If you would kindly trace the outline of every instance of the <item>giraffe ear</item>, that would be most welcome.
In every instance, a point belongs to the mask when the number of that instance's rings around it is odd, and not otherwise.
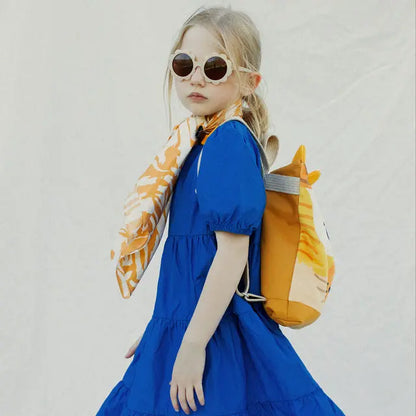
[[[321,174],[322,173],[318,170],[314,170],[308,174],[308,181],[310,185],[314,184],[319,178]]]

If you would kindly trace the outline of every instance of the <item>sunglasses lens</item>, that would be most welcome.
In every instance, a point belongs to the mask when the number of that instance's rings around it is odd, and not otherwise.
[[[206,61],[204,68],[205,73],[210,79],[214,80],[218,80],[222,79],[225,75],[227,71],[227,65],[226,61],[222,58],[218,56],[213,56]]]
[[[179,76],[184,77],[188,75],[189,75],[192,70],[193,66],[193,62],[191,58],[188,54],[183,53],[179,53],[179,54],[175,56],[172,62],[172,68],[175,73]]]

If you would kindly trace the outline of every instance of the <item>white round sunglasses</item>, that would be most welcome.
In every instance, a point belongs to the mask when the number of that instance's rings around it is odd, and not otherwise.
[[[173,76],[174,76],[182,80],[189,80],[192,76],[198,66],[200,66],[206,82],[210,82],[216,85],[226,81],[233,71],[233,67],[232,63],[225,54],[213,52],[204,58],[202,64],[198,64],[195,55],[188,51],[177,49],[174,53],[170,55],[169,62],[169,68]],[[239,66],[237,70],[245,72],[254,72],[246,68]]]

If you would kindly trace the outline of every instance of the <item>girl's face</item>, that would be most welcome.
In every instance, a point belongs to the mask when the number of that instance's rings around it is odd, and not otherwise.
[[[177,94],[182,104],[196,116],[204,116],[211,115],[229,106],[238,98],[242,97],[235,70],[230,74],[226,81],[215,85],[213,83],[205,81],[201,68],[199,65],[189,80],[180,80],[174,76],[174,83]],[[182,43],[178,48],[193,53],[198,63],[202,63],[204,57],[213,52],[218,52],[215,39],[208,30],[201,26],[192,26],[185,34],[183,38]],[[192,93],[197,93],[202,94],[206,98],[202,100],[196,100],[188,96]]]

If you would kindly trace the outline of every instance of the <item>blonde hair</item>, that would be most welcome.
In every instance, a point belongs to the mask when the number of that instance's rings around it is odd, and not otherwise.
[[[232,62],[234,68],[242,66],[259,73],[261,61],[261,45],[259,32],[250,17],[243,12],[233,10],[229,7],[200,7],[184,23],[171,49],[170,54],[179,48],[186,32],[191,27],[199,25],[210,31],[218,42],[219,52],[225,53]],[[269,127],[269,118],[267,108],[262,97],[254,91],[250,94],[242,97],[243,103],[243,118],[254,132],[263,146],[265,145],[267,131]],[[169,68],[166,68],[163,90],[166,91],[166,81],[168,85],[167,95],[169,102],[169,128],[172,129],[171,112],[171,93],[173,81]],[[241,87],[244,81],[240,71],[235,71]]]

